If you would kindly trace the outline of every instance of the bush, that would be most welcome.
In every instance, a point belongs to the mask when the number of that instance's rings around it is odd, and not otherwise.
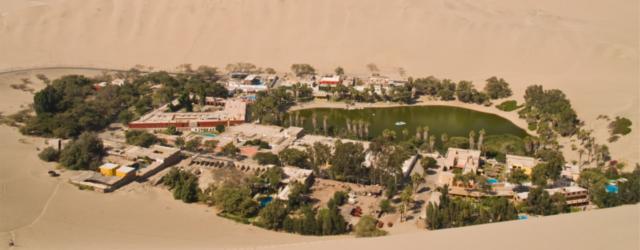
[[[608,127],[609,127],[610,133],[612,136],[617,135],[626,135],[630,133],[631,132],[631,128],[629,127],[633,124],[632,123],[629,119],[622,117],[616,117],[615,120],[610,123]]]
[[[280,162],[278,156],[270,152],[259,152],[252,158],[254,159],[261,165],[267,165],[271,164],[276,165],[280,165]]]
[[[158,138],[154,135],[150,133],[145,131],[135,130],[130,130],[125,132],[126,142],[127,144],[139,146],[144,147],[148,147],[158,142]]]
[[[49,162],[57,161],[59,158],[59,152],[55,149],[52,147],[48,147],[44,149],[38,154],[38,155],[40,159],[44,161]]]
[[[377,220],[373,217],[369,215],[364,215],[366,216],[361,217],[360,221],[356,224],[355,228],[355,232],[357,237],[372,237],[383,236],[387,234],[387,232],[379,229],[377,227]]]
[[[101,163],[102,156],[104,155],[104,147],[101,139],[94,134],[85,132],[79,136],[80,137],[70,143],[64,148],[60,154],[60,163],[66,168],[74,170],[96,170]]]
[[[506,111],[508,112],[513,111],[522,107],[522,105],[519,106],[515,100],[507,100],[509,101],[505,101],[495,107],[499,109],[499,110]]]

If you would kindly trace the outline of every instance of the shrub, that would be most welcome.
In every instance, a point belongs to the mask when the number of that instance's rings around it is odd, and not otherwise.
[[[609,127],[610,133],[612,136],[615,135],[625,135],[629,134],[631,131],[630,125],[631,127],[632,123],[629,119],[622,117],[616,117],[615,120],[610,123],[608,127]]]
[[[280,162],[278,156],[270,152],[259,152],[252,158],[254,159],[261,165],[267,165],[271,164],[276,165],[280,165]]]
[[[129,144],[144,147],[148,147],[158,142],[158,138],[154,135],[150,133],[145,131],[135,130],[130,130],[125,132],[125,135],[127,144]]]
[[[38,155],[40,159],[44,161],[49,162],[57,161],[59,158],[59,152],[55,149],[52,147],[48,147],[44,149],[38,154]]]
[[[377,227],[377,220],[373,217],[369,215],[364,215],[366,216],[361,217],[360,221],[356,224],[355,228],[356,236],[359,237],[373,237],[382,236],[387,234],[387,232],[379,229]]]
[[[519,106],[515,100],[508,100],[506,101],[505,101],[496,106],[499,110],[506,111],[508,112],[513,111],[522,107],[522,105]]]

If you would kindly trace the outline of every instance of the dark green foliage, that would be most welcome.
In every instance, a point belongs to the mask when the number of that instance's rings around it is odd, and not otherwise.
[[[608,180],[602,170],[593,168],[595,169],[586,169],[581,172],[578,182],[580,186],[589,190],[590,198],[593,203],[602,208],[618,206],[624,204],[634,204],[640,202],[640,168],[637,168],[630,173],[623,173],[618,175],[610,176],[612,180],[622,178],[627,181],[618,181],[618,193],[610,193],[606,192],[606,187],[608,184]]]
[[[259,221],[259,225],[265,228],[275,230],[282,228],[285,219],[287,216],[286,202],[276,199],[267,205],[258,213]]]
[[[369,215],[366,215],[361,217],[359,221],[356,225],[355,228],[355,232],[357,237],[373,237],[382,236],[387,234],[387,232],[379,229],[377,227],[377,220],[373,217]]]
[[[448,101],[449,100],[453,100],[455,99],[454,94],[455,96],[456,87],[456,83],[451,81],[447,79],[446,79],[441,82],[440,87],[437,92],[437,96],[442,100]]]
[[[388,199],[383,199],[382,201],[381,199],[379,206],[380,206],[380,210],[384,213],[392,213],[396,210],[395,209],[391,204],[390,200]]]
[[[553,130],[564,136],[572,135],[576,132],[579,121],[575,112],[572,107],[570,102],[562,91],[556,89],[548,90],[544,90],[542,86],[538,85],[533,85],[528,87],[525,93],[525,108],[520,111],[520,115],[529,119],[531,118],[537,120],[547,120],[551,121]]]
[[[508,177],[508,182],[513,183],[518,185],[522,185],[521,184],[529,179],[529,176],[521,169],[517,168],[512,170]]]
[[[235,146],[232,142],[231,142],[223,146],[221,153],[222,155],[230,157],[235,157],[240,151],[240,149]]]
[[[271,149],[271,146],[266,142],[259,139],[253,139],[253,140],[246,141],[244,145],[249,146],[258,146],[260,150],[261,149]]]
[[[251,107],[253,117],[263,124],[267,124],[282,125],[284,114],[288,108],[294,104],[294,98],[284,87],[280,87],[264,92],[259,92],[255,103]]]
[[[530,190],[528,195],[527,202],[528,213],[532,214],[541,215],[551,215],[561,213],[565,213],[569,211],[566,202],[564,195],[560,193],[555,193],[554,195],[550,196],[548,192],[543,189],[543,187],[538,187]]]
[[[439,204],[429,203],[427,206],[427,217],[426,222],[427,228],[433,230],[438,229],[458,227],[479,224],[512,220],[517,219],[517,211],[514,205],[508,200],[502,197],[496,197],[484,198],[479,201],[468,199],[456,198],[450,199],[448,196],[448,187],[444,186]]]
[[[258,203],[252,199],[252,195],[251,190],[247,187],[243,186],[223,185],[214,191],[213,197],[215,205],[226,213],[237,215],[243,217],[251,217],[255,215],[258,211]],[[268,203],[273,204],[274,202]]]
[[[280,162],[278,156],[270,152],[259,152],[255,154],[253,158],[254,159],[261,165],[267,165],[271,164],[276,165],[280,165]]]
[[[509,89],[509,84],[503,79],[502,78],[498,78],[494,76],[488,79],[484,89],[485,91],[491,99],[495,99],[504,98],[508,97],[512,95],[512,92],[510,88]]]
[[[173,197],[187,203],[197,202],[199,196],[200,190],[198,187],[198,178],[193,174],[186,171],[179,170],[173,167],[162,179],[163,184],[169,187],[173,194]]]
[[[38,115],[55,113],[63,107],[59,107],[63,99],[63,93],[59,91],[51,85],[49,85],[34,95],[34,109]]]
[[[141,130],[130,130],[125,132],[126,142],[127,144],[139,146],[144,147],[148,147],[158,142],[158,138],[154,135],[148,132]]]
[[[335,180],[355,182],[367,176],[369,171],[364,167],[362,165],[365,159],[364,147],[360,144],[350,142],[344,143],[338,140],[335,144],[335,154],[330,160],[331,166],[329,170],[329,175]]]
[[[457,86],[456,91],[456,96],[459,101],[466,103],[470,103],[483,104],[490,99],[487,94],[477,91],[474,86],[472,82],[466,81],[460,81]]]
[[[104,147],[101,139],[94,134],[85,132],[86,133],[81,134],[78,139],[74,140],[64,147],[60,155],[60,163],[66,168],[74,170],[96,170],[101,163],[101,160],[104,154]]]
[[[38,155],[40,159],[44,161],[49,162],[57,161],[59,158],[59,154],[58,150],[54,149],[54,148],[50,146],[45,148],[38,154]]]
[[[429,169],[433,169],[438,168],[437,162],[434,158],[430,157],[425,157],[420,160],[420,162],[425,174],[427,173]]]
[[[188,151],[197,152],[201,146],[202,144],[202,140],[200,137],[196,137],[186,142],[184,146],[184,149]],[[177,139],[176,142],[177,143],[178,143]]]
[[[179,132],[175,126],[170,126],[165,129],[165,133],[169,135],[177,135],[181,134],[180,131]]]
[[[519,106],[515,100],[508,100],[506,101],[505,101],[496,106],[499,110],[506,111],[508,112],[513,111],[522,107],[522,105]]]
[[[505,162],[506,154],[523,155],[527,155],[526,150],[524,142],[522,138],[512,135],[505,134],[503,135],[489,135],[484,138],[483,146],[483,150],[488,158],[495,158],[500,162]]]
[[[292,66],[291,64],[291,69],[294,73],[295,75],[299,77],[307,75],[311,75],[315,74],[315,70],[311,65],[307,64],[293,64]]]
[[[285,165],[295,166],[300,168],[309,169],[311,168],[311,163],[310,163],[308,154],[306,152],[296,149],[292,148],[288,148],[286,149],[281,151],[278,155],[280,159],[281,162]]]
[[[631,128],[632,122],[628,119],[624,117],[616,117],[614,121],[613,121],[608,125],[609,129],[611,135],[626,135],[630,133],[631,132]]]
[[[55,80],[50,85],[39,91],[34,96],[34,108],[37,115],[26,121],[24,126],[20,129],[23,134],[67,138],[77,136],[85,131],[97,131],[102,129],[115,120],[127,121],[133,118],[133,114],[123,112],[133,106],[141,96],[148,94],[150,90],[136,85],[126,84],[122,86],[109,86],[102,88],[98,91],[94,90],[92,84],[94,80],[79,75],[68,75]]]

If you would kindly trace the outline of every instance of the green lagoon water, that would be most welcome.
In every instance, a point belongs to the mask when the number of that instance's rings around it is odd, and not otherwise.
[[[526,131],[520,128],[508,120],[497,115],[461,108],[446,106],[407,106],[403,107],[377,108],[354,109],[352,110],[329,108],[308,109],[290,112],[289,115],[295,116],[298,112],[300,117],[304,117],[304,128],[307,133],[313,131],[312,118],[314,113],[316,114],[318,131],[322,128],[322,120],[325,114],[328,118],[328,127],[334,131],[346,130],[346,120],[361,120],[369,123],[369,133],[372,138],[381,134],[383,130],[388,129],[395,130],[399,137],[403,129],[407,129],[413,137],[418,126],[423,127],[427,125],[430,129],[429,135],[435,135],[438,140],[442,133],[447,133],[450,137],[455,136],[466,137],[472,129],[477,132],[482,129],[486,130],[486,135],[492,135],[511,134],[522,138],[527,135]],[[396,125],[396,122],[404,122],[407,124],[400,126]]]

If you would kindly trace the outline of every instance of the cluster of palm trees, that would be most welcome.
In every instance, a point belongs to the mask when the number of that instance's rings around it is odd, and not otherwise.
[[[346,127],[347,133],[361,139],[365,139],[368,138],[369,134],[369,129],[370,123],[366,122],[362,120],[353,120],[347,119],[346,122]]]

